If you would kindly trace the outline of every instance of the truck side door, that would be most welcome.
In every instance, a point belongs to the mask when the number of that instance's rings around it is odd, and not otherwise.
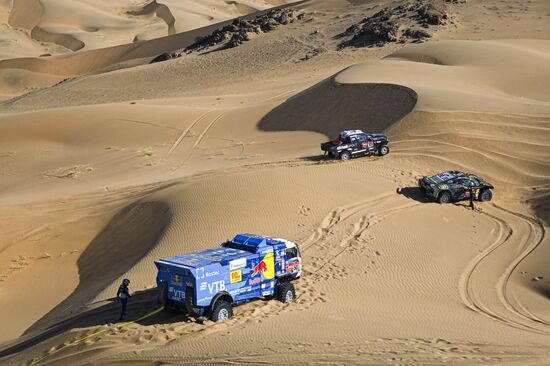
[[[246,267],[242,269],[242,273],[244,285],[242,289],[242,293],[235,298],[239,299],[246,299],[261,296],[261,274],[260,270],[263,266],[260,264],[261,260],[260,255],[255,255],[252,257],[248,257]]]
[[[288,274],[299,276],[301,271],[301,260],[299,251],[297,247],[286,248],[286,269]]]
[[[265,270],[261,274],[261,283],[262,281],[261,288],[262,296],[268,296],[273,294],[275,290],[276,281],[275,276],[275,258],[273,251],[265,254],[262,261],[265,265]]]

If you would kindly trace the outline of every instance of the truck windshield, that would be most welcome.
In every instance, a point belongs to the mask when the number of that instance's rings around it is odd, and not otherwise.
[[[221,244],[221,247],[229,248],[234,249],[246,251],[255,254],[256,252],[256,247],[249,246],[244,244],[236,243],[229,241]]]

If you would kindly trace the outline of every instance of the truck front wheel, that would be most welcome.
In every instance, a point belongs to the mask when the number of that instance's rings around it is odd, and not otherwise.
[[[277,299],[282,302],[285,303],[293,302],[296,296],[295,291],[295,289],[292,283],[288,282],[282,282],[279,286],[277,295]]]
[[[388,154],[390,150],[388,146],[386,145],[381,145],[379,148],[379,154],[380,156],[384,156]]]
[[[214,322],[222,321],[230,319],[233,315],[233,312],[232,307],[230,303],[224,300],[218,300],[215,305],[212,311],[211,318]]]

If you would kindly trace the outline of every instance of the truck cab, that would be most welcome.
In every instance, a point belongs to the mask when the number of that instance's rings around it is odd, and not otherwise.
[[[238,234],[231,240],[222,243],[219,247],[154,261],[158,270],[157,281],[160,302],[166,307],[183,310],[194,316],[209,316],[215,321],[228,319],[233,315],[232,307],[245,302],[262,297],[275,297],[284,302],[292,301],[295,297],[295,291],[292,281],[299,279],[301,275],[301,258],[298,245],[290,240],[247,234]]]

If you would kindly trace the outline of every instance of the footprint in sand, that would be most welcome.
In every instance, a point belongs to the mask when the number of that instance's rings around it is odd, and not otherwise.
[[[300,208],[299,214],[300,213],[302,215],[307,216],[308,214],[311,210],[309,207],[302,205]]]

